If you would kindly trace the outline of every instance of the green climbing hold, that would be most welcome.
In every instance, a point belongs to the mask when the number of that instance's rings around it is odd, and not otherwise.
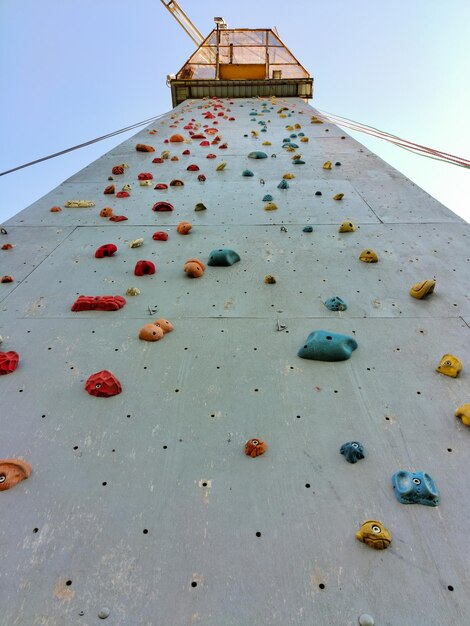
[[[302,232],[309,233],[313,232],[313,227],[311,226],[305,226],[302,230],[304,231]]]
[[[243,176],[248,177],[253,177],[254,175],[254,173],[250,170],[247,169],[242,172],[242,174]]]
[[[263,198],[262,200],[265,202],[271,202],[273,199],[272,195],[268,194],[266,194]]]
[[[197,203],[195,206],[194,211],[203,211],[207,210],[207,207],[202,203]]]
[[[285,179],[283,179],[278,185],[277,187],[280,189],[288,189],[289,187],[289,185]]]
[[[354,338],[344,335],[321,330],[314,330],[308,337],[303,347],[298,352],[298,356],[302,358],[315,360],[328,361],[339,361],[349,359],[352,353],[358,346]]]
[[[212,250],[209,256],[208,265],[211,266],[230,266],[239,261],[240,261],[240,256],[234,250],[226,248],[216,249]]]
[[[265,152],[259,151],[253,151],[248,154],[248,158],[257,159],[263,159],[267,158],[267,154]]]

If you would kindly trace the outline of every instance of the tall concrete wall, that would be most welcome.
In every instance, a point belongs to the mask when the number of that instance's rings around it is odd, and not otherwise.
[[[117,147],[7,222],[0,243],[13,243],[13,250],[0,251],[1,275],[10,274],[15,282],[0,285],[0,349],[21,355],[17,370],[0,378],[0,458],[23,458],[32,466],[32,476],[0,494],[1,520],[0,625],[49,626],[111,624],[118,626],[352,625],[365,613],[379,626],[466,625],[469,619],[469,429],[454,417],[456,407],[470,400],[468,370],[453,380],[434,371],[444,353],[454,353],[467,365],[470,361],[469,226],[334,125],[309,123],[314,110],[299,100],[242,100],[223,101],[225,117],[205,120],[211,101],[186,102],[160,122]],[[328,362],[300,359],[296,353],[315,328],[354,336],[359,346],[348,361]],[[439,507],[400,504],[395,497],[390,476],[400,469],[430,473],[442,497]],[[227,150],[190,143],[164,143],[174,132],[190,138],[183,126],[192,119],[219,129]],[[212,249],[232,247],[242,259],[231,267],[208,267],[200,279],[187,278],[182,265],[191,256],[206,262]],[[392,534],[391,547],[379,552],[356,540],[355,534],[366,519],[380,520]],[[84,390],[85,380],[99,370],[109,370],[122,382],[122,394],[96,399]],[[78,295],[124,295],[128,303],[119,311],[70,311]],[[160,316],[171,320],[175,329],[156,344],[138,340],[139,328]],[[126,182],[133,187],[129,198],[102,195],[114,164],[129,163],[124,176],[114,176],[117,191]],[[338,452],[342,443],[358,439],[365,446],[365,458],[352,466]],[[292,133],[305,133],[307,144],[294,137],[305,164],[294,166],[281,141]],[[152,172],[154,183],[182,179],[185,186],[159,191],[138,185],[139,172]],[[414,282],[436,278],[436,291],[426,300],[412,299],[408,292]],[[267,453],[254,459],[244,455],[244,443],[255,436],[268,443]],[[136,278],[133,267],[139,259],[154,261],[157,274]],[[322,302],[335,294],[348,303],[346,312],[330,312]],[[95,259],[97,246],[114,242],[119,250],[112,258]],[[129,219],[116,224],[98,215],[105,205]],[[377,264],[361,263],[358,254],[369,247],[380,256]],[[169,200],[176,209],[169,214],[151,211],[156,200]],[[93,208],[64,208],[71,198],[95,201]],[[152,159],[166,149],[180,160],[153,164]],[[356,232],[338,234],[339,224],[347,218],[357,226]],[[175,232],[181,219],[194,225],[187,237]],[[288,171],[296,174],[285,191],[276,187]],[[279,209],[265,212],[264,194],[271,194]],[[156,153],[135,152],[137,142],[154,145]],[[252,150],[265,150],[268,159],[248,159]],[[168,242],[152,240],[153,232],[168,231]],[[143,247],[131,249],[128,242],[142,236]],[[140,288],[138,297],[125,296],[128,287]],[[275,285],[263,282],[267,273],[276,276]],[[193,162],[201,172],[185,170]],[[193,211],[203,201],[207,211]]]

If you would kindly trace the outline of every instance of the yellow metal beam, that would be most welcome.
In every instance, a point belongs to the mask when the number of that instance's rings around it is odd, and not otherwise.
[[[204,37],[181,8],[175,0],[171,0],[168,2],[161,0],[162,3],[182,27],[196,45],[200,46],[204,40]]]

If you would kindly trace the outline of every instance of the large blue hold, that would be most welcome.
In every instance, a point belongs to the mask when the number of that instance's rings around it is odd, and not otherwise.
[[[421,471],[412,473],[401,469],[392,476],[392,483],[396,497],[402,504],[408,504],[415,503],[430,506],[438,506],[440,502],[440,498],[439,493],[431,476],[426,473]]]
[[[352,353],[358,346],[354,338],[344,335],[322,330],[314,330],[308,337],[303,347],[298,352],[299,357],[308,359],[326,361],[339,361],[349,359]]]
[[[230,266],[235,263],[240,261],[240,256],[234,250],[226,248],[216,249],[212,250],[209,256],[208,263],[209,266]]]

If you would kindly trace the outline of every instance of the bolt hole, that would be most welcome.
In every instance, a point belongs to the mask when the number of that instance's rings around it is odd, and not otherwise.
[[[305,486],[306,488],[310,488],[311,484],[310,486],[310,483],[306,483]]]
[[[33,533],[37,533],[39,529],[38,528],[34,528],[33,531]]]
[[[67,580],[65,584],[67,585],[65,586],[71,586],[72,584],[72,580]]]
[[[167,449],[169,447],[167,445],[163,445],[163,449]]]
[[[326,587],[325,584],[321,583],[319,584],[319,588],[323,590]]]
[[[143,529],[143,534],[148,534],[148,529]]]
[[[447,587],[449,591],[453,591],[454,589],[455,588],[451,585],[450,585]]]
[[[256,536],[259,537],[261,537],[261,532],[257,531],[259,532],[256,532]]]
[[[197,588],[197,583],[196,581],[192,581],[191,583],[191,587],[195,588],[196,586]]]
[[[106,486],[107,484],[106,480],[105,482],[102,482],[102,486]]]

